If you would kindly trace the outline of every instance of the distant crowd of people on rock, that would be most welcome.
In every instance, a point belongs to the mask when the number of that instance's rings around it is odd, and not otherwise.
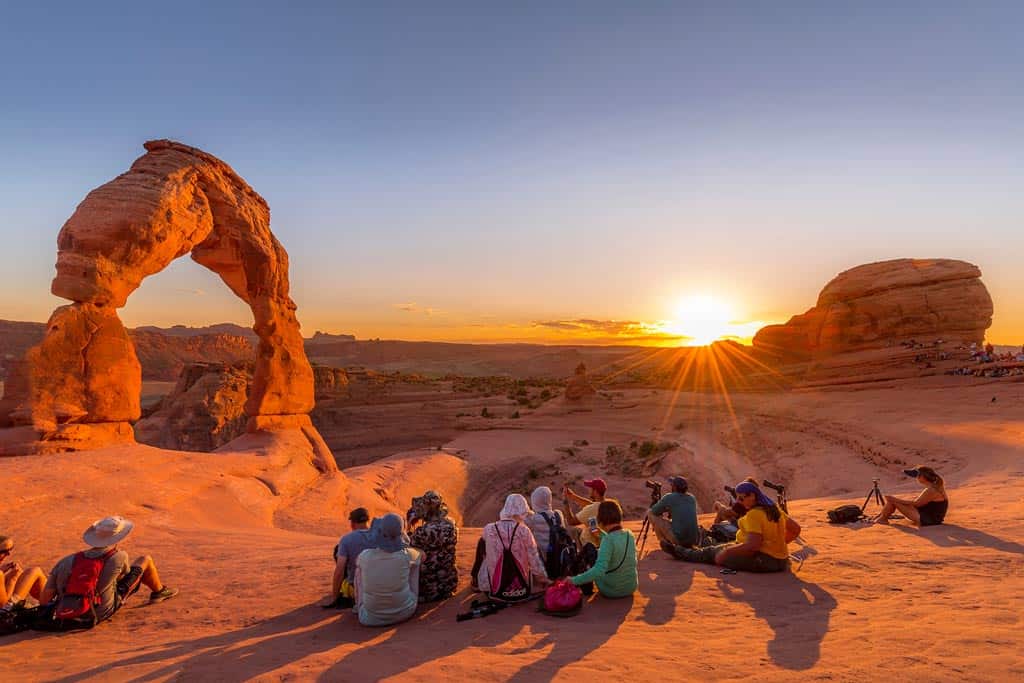
[[[555,590],[612,599],[630,596],[638,589],[638,538],[623,526],[623,512],[602,478],[585,480],[586,496],[563,487],[563,510],[554,509],[552,491],[544,485],[535,489],[528,500],[518,492],[507,495],[497,520],[484,526],[477,544],[470,576],[472,589],[484,595],[490,604],[510,605],[535,599]],[[412,618],[419,604],[444,600],[455,595],[460,580],[456,559],[459,531],[440,492],[429,491],[414,499],[405,517],[390,512],[372,520],[367,508],[354,508],[349,515],[349,528],[333,549],[334,567],[327,607],[352,609],[363,626],[387,626]],[[133,523],[115,515],[97,521],[82,534],[88,548],[62,558],[47,575],[40,567],[25,568],[13,561],[14,539],[0,535],[0,634],[28,628],[57,631],[89,628],[112,617],[131,596],[146,586],[150,605],[172,598],[179,592],[163,583],[152,558],[144,555],[131,562],[120,544],[133,529]],[[731,504],[715,503],[715,520],[708,530],[698,524],[697,503],[684,476],[669,477],[670,493],[654,496],[644,518],[664,551],[677,560],[721,566],[723,572],[782,572],[790,569],[789,544],[801,535],[801,526],[750,477],[729,488],[735,499]],[[920,527],[943,523],[949,504],[943,478],[931,467],[919,466],[905,471],[925,487],[913,500],[889,495],[874,522],[885,525],[896,512]]]

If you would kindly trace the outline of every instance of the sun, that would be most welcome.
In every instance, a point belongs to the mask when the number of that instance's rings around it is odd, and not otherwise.
[[[732,306],[727,302],[709,294],[694,294],[681,299],[674,312],[674,319],[670,327],[677,333],[689,338],[684,345],[701,346],[710,344],[733,333],[734,312]]]

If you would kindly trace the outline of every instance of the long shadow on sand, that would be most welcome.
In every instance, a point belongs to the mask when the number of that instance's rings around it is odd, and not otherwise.
[[[692,586],[694,571],[680,571],[680,566],[685,566],[659,549],[648,554],[640,561],[638,569],[639,579],[639,592],[649,598],[644,606],[641,619],[652,626],[662,626],[672,621],[676,615],[676,598],[686,593]],[[652,585],[659,582],[658,588],[663,590],[666,585],[672,585],[674,596],[658,595]],[[665,584],[665,577],[671,575],[670,580]]]
[[[538,614],[534,603],[511,607],[485,619],[459,623],[454,620],[455,611],[451,608],[437,608],[398,626],[390,638],[355,650],[320,674],[318,681],[343,680],[357,672],[373,671],[373,678],[378,680],[407,673],[420,666],[472,648],[495,648],[507,643],[527,629],[534,639],[527,645],[516,648],[508,647],[503,654],[514,656],[552,647],[547,656],[528,665],[511,675],[508,680],[526,682],[551,679],[566,665],[576,662],[604,643],[615,633],[630,611],[633,601],[632,597],[618,600],[594,599],[585,607],[583,615],[570,619],[559,619]],[[463,593],[461,609],[467,608],[470,596]],[[585,629],[580,629],[582,619],[588,622]],[[376,629],[366,629],[372,634],[382,632]]]
[[[819,660],[821,643],[828,630],[831,613],[838,603],[833,596],[818,585],[803,581],[790,571],[772,574],[737,574],[719,582],[719,588],[728,599],[749,604],[757,617],[765,620],[774,633],[774,637],[767,645],[767,653],[776,665],[793,670],[807,670]]]
[[[187,640],[182,640],[155,646],[144,653],[117,660],[55,680],[59,683],[76,683],[96,676],[140,683],[178,676],[189,678],[218,680],[254,678],[316,653],[327,651],[341,644],[363,642],[379,634],[364,629],[338,628],[338,611],[327,611],[314,604],[301,607],[292,611],[247,627],[224,633]],[[159,668],[136,675],[130,669],[159,662]]]
[[[1008,553],[1019,554],[1024,554],[1024,545],[1013,541],[1009,541],[975,529],[970,529],[953,524],[942,524],[923,528],[911,527],[904,525],[892,525],[892,527],[906,533],[912,533],[920,536],[941,547],[984,547]]]

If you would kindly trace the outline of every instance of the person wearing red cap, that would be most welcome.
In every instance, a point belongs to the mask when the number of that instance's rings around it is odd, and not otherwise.
[[[600,546],[600,534],[597,530],[598,507],[605,500],[607,489],[607,483],[601,478],[584,480],[583,484],[589,489],[590,497],[586,498],[577,494],[567,485],[563,487],[563,493],[566,510],[566,518],[569,524],[580,525],[578,539],[581,549],[589,543],[596,548]],[[573,513],[570,502],[582,507],[578,512]]]

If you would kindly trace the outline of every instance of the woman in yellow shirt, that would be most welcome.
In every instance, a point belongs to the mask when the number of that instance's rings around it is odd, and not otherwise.
[[[755,572],[775,572],[789,570],[789,554],[787,544],[800,535],[800,526],[787,515],[753,483],[744,480],[735,487],[737,500],[748,512],[740,518],[736,542],[695,549],[673,546],[665,549],[678,559],[686,561],[714,564],[735,570]]]

